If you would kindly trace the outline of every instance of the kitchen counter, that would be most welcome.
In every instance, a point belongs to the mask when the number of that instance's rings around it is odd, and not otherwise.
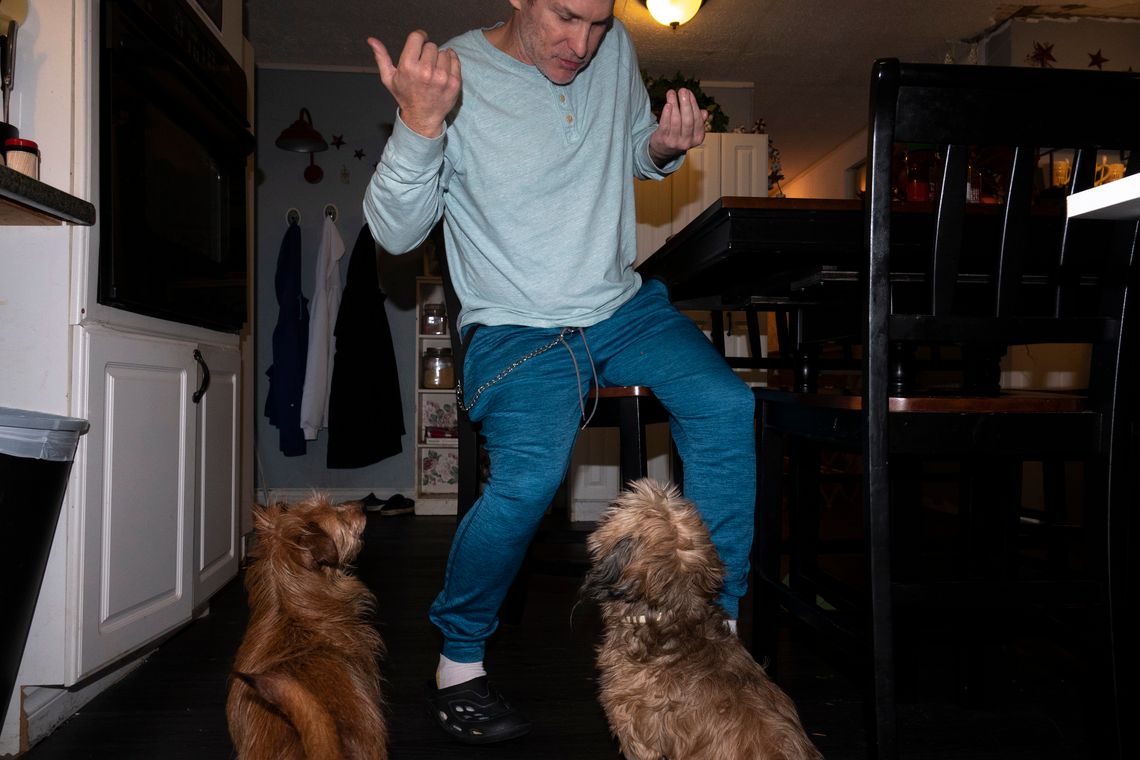
[[[56,225],[67,223],[82,225],[92,225],[96,217],[95,207],[90,203],[4,166],[0,166],[0,225]]]
[[[1125,177],[1084,191],[1075,193],[1068,197],[1068,216],[1074,218],[1117,219],[1140,218],[1140,174]]]

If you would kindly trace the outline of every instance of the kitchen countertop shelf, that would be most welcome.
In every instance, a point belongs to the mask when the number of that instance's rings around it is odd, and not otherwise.
[[[56,225],[67,223],[82,225],[93,225],[96,217],[95,207],[90,203],[4,166],[0,166],[0,225]]]
[[[1072,194],[1068,199],[1067,212],[1070,218],[1117,219],[1140,218],[1140,174],[1137,174],[1115,180],[1090,189]]]

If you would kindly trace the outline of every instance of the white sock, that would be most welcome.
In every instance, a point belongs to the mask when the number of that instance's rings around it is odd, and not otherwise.
[[[441,654],[436,675],[437,688],[442,689],[463,683],[486,674],[482,661],[468,663],[454,662]]]
[[[737,633],[737,619],[728,619],[727,622],[728,627],[735,636]]]

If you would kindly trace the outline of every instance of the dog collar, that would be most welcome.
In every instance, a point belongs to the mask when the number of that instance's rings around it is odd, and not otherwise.
[[[633,625],[643,625],[650,621],[659,621],[661,617],[660,613],[655,613],[648,615],[645,614],[624,616],[621,622]]]

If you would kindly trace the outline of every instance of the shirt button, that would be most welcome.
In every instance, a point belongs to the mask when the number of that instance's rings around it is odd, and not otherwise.
[[[568,114],[565,118],[566,118],[567,123],[570,124],[573,122],[574,118],[573,116]]]
[[[566,99],[566,96],[562,93],[559,97],[560,103],[565,103]]]

